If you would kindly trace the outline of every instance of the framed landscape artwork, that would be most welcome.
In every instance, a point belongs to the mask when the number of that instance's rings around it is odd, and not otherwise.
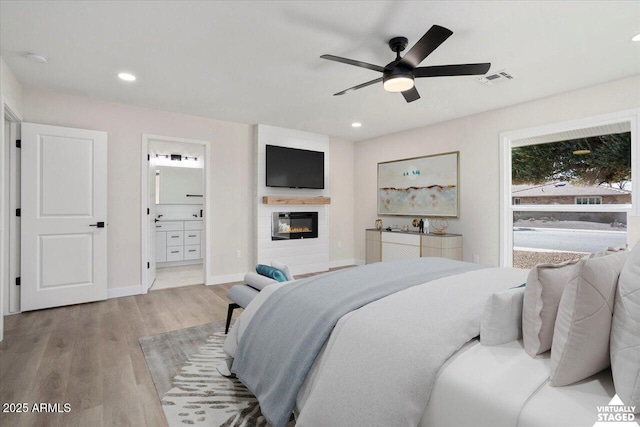
[[[442,154],[378,163],[378,215],[399,215],[433,217],[446,217],[451,218],[459,216],[459,152],[451,152]]]

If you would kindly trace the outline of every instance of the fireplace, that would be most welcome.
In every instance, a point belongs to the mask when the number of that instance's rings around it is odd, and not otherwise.
[[[272,212],[272,240],[282,240],[299,239],[318,238],[318,212]]]

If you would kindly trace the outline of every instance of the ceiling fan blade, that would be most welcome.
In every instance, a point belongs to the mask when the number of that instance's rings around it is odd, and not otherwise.
[[[404,97],[407,103],[413,102],[414,101],[420,99],[420,96],[415,86],[410,89],[406,91],[403,91],[402,94]]]
[[[384,68],[380,66],[346,58],[338,57],[339,56],[325,54],[320,56],[320,58],[338,62],[363,68],[369,69],[374,71],[383,72]]]
[[[468,64],[446,65],[422,67],[415,68],[413,72],[415,78],[422,77],[456,76],[467,75],[482,75],[487,73],[492,63],[478,63],[476,64]]]
[[[370,81],[350,88],[334,94],[334,96],[339,96],[345,94],[345,93],[360,89],[371,85],[377,83],[382,82],[382,78],[378,78]]]
[[[454,33],[446,28],[434,24],[423,36],[404,56],[397,64],[412,69],[418,66],[422,61],[445,41],[449,37]]]

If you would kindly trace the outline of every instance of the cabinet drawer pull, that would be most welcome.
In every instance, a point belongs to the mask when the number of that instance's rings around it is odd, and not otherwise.
[[[188,235],[188,237],[196,237],[196,235]]]
[[[171,236],[171,238],[178,238],[181,236]]]
[[[196,250],[188,250],[188,252],[196,252]]]
[[[162,226],[155,225],[157,226],[154,227],[158,228],[162,228]]]
[[[171,251],[171,253],[179,253],[179,251]]]

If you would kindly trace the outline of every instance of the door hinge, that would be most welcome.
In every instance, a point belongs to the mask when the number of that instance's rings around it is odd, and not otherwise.
[[[150,213],[150,208],[147,208],[147,215],[151,214]]]
[[[149,270],[150,266],[150,262],[147,262],[147,267]]]
[[[17,148],[21,148],[21,139],[17,139],[16,142],[16,146]]]
[[[16,210],[16,217],[21,217],[21,210],[22,209],[18,208]]]
[[[17,286],[21,286],[21,279],[20,277],[16,277],[15,281],[15,285]]]

